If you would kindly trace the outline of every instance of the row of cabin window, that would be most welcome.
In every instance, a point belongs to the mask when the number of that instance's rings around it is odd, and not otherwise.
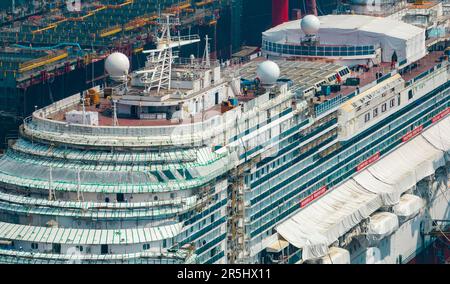
[[[31,243],[31,247],[32,249],[37,250],[39,247],[38,243]],[[150,244],[143,244],[143,250],[149,250],[150,248]],[[79,252],[83,252],[84,249],[83,246],[76,246],[76,248]],[[164,238],[162,246],[164,248],[168,247],[167,246],[167,242]]]
[[[117,193],[115,202],[122,203],[127,203],[128,201],[128,199],[126,199],[123,193]],[[170,197],[171,199],[175,199],[177,197],[176,193],[170,193]],[[111,201],[110,197],[105,197],[105,203],[110,203]],[[154,201],[158,201],[159,198],[156,194],[153,198]],[[132,199],[132,196],[129,198]]]
[[[376,118],[378,115],[378,107],[374,109],[373,110],[373,111],[365,114],[365,122],[371,121],[369,120],[372,118]],[[394,98],[389,101],[389,107],[392,108],[396,106],[395,98]],[[381,106],[381,112],[383,113],[387,111],[387,103],[383,103]],[[399,94],[397,97],[397,105],[399,106],[401,103],[401,98]]]

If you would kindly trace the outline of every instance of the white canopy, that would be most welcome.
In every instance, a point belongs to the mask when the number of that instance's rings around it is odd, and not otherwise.
[[[418,137],[414,138],[379,161],[331,191],[318,201],[313,203],[276,227],[277,232],[286,240],[293,245],[303,250],[302,259],[306,260],[321,257],[327,254],[329,246],[344,234],[360,223],[363,219],[367,218],[384,205],[394,205],[399,203],[401,195],[423,178],[434,173],[437,168],[445,165],[444,154],[450,152],[450,116],[431,127]]]
[[[425,30],[415,26],[399,21],[383,18],[361,15],[329,15],[319,17],[321,24],[318,36],[322,45],[353,45],[357,46],[366,45],[372,45],[379,46],[383,49],[382,60],[390,63],[393,52],[396,50],[399,60],[408,59],[409,62],[416,61],[426,55],[425,34]],[[305,36],[301,28],[301,20],[284,23],[263,33],[263,39],[271,42],[283,44],[296,43],[300,43],[300,39]]]
[[[367,190],[358,185],[354,180],[349,180],[332,191],[319,201],[312,204],[278,226],[276,229],[279,234],[290,243],[296,247],[303,249],[302,256],[303,260],[307,260],[324,256],[328,253],[328,246],[335,241],[342,235],[380,208],[382,204],[381,199],[378,195]]]
[[[445,165],[444,157],[444,153],[436,148],[421,136],[419,136],[409,143],[406,144],[384,158],[383,163],[376,163],[367,170],[376,178],[385,183],[393,185],[402,193],[414,186],[417,182],[434,173],[436,169]]]
[[[415,195],[408,194],[404,194],[400,199],[400,201],[397,205],[393,206],[393,211],[399,218],[399,222],[404,222],[408,220],[417,215],[424,206],[424,200],[421,198]]]
[[[336,247],[331,247],[327,256],[322,257],[321,263],[324,264],[350,264],[350,253],[348,250]]]
[[[380,213],[373,214],[370,218],[368,229],[367,236],[369,243],[375,245],[381,240],[390,235],[398,229],[399,225],[399,221],[397,215],[387,212],[378,212]]]

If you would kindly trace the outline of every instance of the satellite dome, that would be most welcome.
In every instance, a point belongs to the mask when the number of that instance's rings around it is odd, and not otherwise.
[[[274,62],[268,60],[258,65],[257,70],[257,75],[262,84],[267,85],[272,85],[276,83],[280,76],[280,69],[278,65]]]
[[[314,34],[318,32],[320,28],[320,22],[319,18],[313,15],[306,15],[301,21],[301,28],[306,35],[310,35]]]
[[[130,63],[128,57],[122,53],[116,52],[108,56],[108,57],[105,62],[105,68],[107,72],[113,80],[122,79],[123,79],[125,75],[126,75],[130,67]]]

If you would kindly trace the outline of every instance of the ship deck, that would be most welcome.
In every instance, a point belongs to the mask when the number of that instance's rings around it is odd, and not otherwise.
[[[176,119],[169,120],[165,119],[151,120],[118,117],[118,126],[133,127],[170,126],[177,125],[189,124],[203,121],[230,110],[232,108],[223,108],[220,104],[195,115],[182,120]],[[392,71],[391,67],[389,63],[383,63],[371,68],[367,72],[361,71],[353,71],[352,77],[356,77],[360,78],[360,86],[342,86],[340,92],[334,93],[326,97],[326,100],[330,100],[340,95],[347,96],[355,92],[358,88],[361,89],[377,80],[376,74],[381,73],[385,75]],[[443,55],[442,51],[431,52],[420,60],[410,65],[410,68],[401,75],[406,82],[410,80],[440,63],[439,58]],[[99,118],[99,126],[113,126],[112,107],[111,102],[107,99],[102,98],[99,109],[94,106],[86,106],[85,111],[98,112]],[[77,105],[59,112],[48,117],[49,119],[59,121],[65,121],[65,112],[73,110],[82,111],[82,105]],[[238,96],[238,102],[243,103],[248,102],[255,98],[255,94],[251,91],[246,94]]]
[[[196,114],[195,116],[187,118],[183,120],[174,119],[170,120],[164,119],[151,120],[128,118],[118,117],[118,126],[133,127],[140,127],[163,126],[180,125],[193,123],[208,119],[216,115],[223,113],[220,105],[217,105],[209,109],[204,112]],[[111,114],[112,105],[110,101],[106,99],[101,99],[100,107],[98,109],[94,106],[86,106],[85,109],[88,112],[98,112],[99,126],[113,126],[114,122],[113,118]],[[48,117],[49,119],[57,121],[65,121],[65,113],[73,110],[82,111],[82,104],[66,109]]]
[[[392,71],[390,63],[383,63],[375,67],[372,67],[369,71],[365,72],[353,73],[352,77],[356,77],[360,79],[360,86],[342,86],[340,92],[329,97],[330,99],[340,94],[346,96],[351,94],[356,91],[357,88],[362,88],[367,85],[377,80],[376,74],[381,73],[385,75]],[[411,64],[409,69],[401,75],[406,82],[411,80],[440,63],[439,59],[443,55],[443,51],[433,51],[428,54],[423,58],[416,62]]]

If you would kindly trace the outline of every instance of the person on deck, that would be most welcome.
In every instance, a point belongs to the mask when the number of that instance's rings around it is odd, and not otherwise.
[[[395,50],[392,56],[391,63],[391,68],[394,69],[396,65],[396,64],[398,61],[398,57],[396,52]]]

